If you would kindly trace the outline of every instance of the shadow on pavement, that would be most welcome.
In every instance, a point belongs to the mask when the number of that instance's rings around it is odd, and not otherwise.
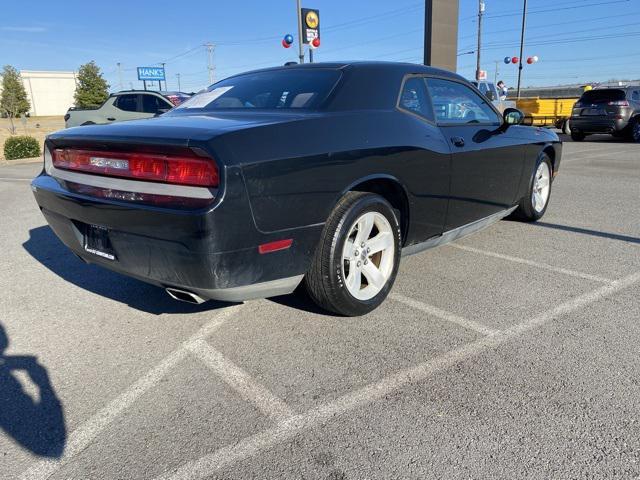
[[[4,328],[0,324],[0,428],[20,445],[34,454],[45,457],[58,458],[62,455],[65,447],[67,435],[62,405],[52,386],[46,369],[37,362],[37,358],[33,356],[13,356],[4,354],[9,342]],[[32,398],[25,390],[14,373],[24,372],[29,379],[37,388],[37,399]]]
[[[23,244],[23,248],[35,259],[54,273],[69,282],[91,292],[126,304],[138,310],[157,315],[164,313],[181,314],[187,314],[217,309],[229,305],[221,303],[210,301],[200,305],[195,305],[171,299],[163,289],[111,271],[95,265],[86,264],[79,259],[59,240],[48,226],[40,226],[29,231],[30,238]]]
[[[605,238],[637,244],[640,244],[640,238],[625,235],[606,232],[582,228],[542,222],[534,222],[532,225],[541,227],[566,231],[599,237]]]

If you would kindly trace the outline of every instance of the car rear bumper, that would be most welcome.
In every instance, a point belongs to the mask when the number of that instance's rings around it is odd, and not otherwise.
[[[584,133],[615,133],[620,132],[626,128],[628,124],[628,121],[623,119],[601,118],[577,117],[571,117],[570,122],[572,130],[577,130]]]
[[[180,211],[116,201],[108,201],[74,193],[68,190],[64,181],[43,173],[32,181],[32,189],[39,207],[54,232],[67,247],[83,260],[164,288],[174,288],[193,293],[205,299],[228,301],[240,301],[291,293],[300,282],[307,269],[322,229],[322,225],[304,227],[283,232],[263,233],[256,229],[241,182],[231,183],[224,196],[224,200],[203,211]],[[88,224],[106,228],[115,256],[114,261],[86,251],[83,230]],[[294,240],[289,249],[264,254],[259,253],[258,246],[269,242],[289,238]]]

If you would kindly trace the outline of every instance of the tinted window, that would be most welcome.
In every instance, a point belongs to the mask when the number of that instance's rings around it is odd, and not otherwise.
[[[640,102],[640,91],[633,91],[632,96],[632,100],[638,102]]]
[[[427,82],[434,108],[436,120],[441,123],[465,124],[482,123],[500,124],[500,119],[488,103],[488,99],[482,97],[469,87],[460,83],[439,79],[433,79],[429,78]]]
[[[430,120],[434,121],[433,110],[428,94],[424,78],[418,77],[409,77],[404,83],[399,102],[399,107],[417,114]]]
[[[138,103],[138,94],[128,94],[126,95],[121,95],[116,98],[114,104],[119,110],[134,112],[138,111],[137,107]]]
[[[146,113],[150,113],[154,114],[158,113],[159,109],[169,109],[172,107],[166,102],[157,96],[146,94],[142,94],[142,111]]]
[[[600,90],[591,90],[584,93],[581,98],[581,102],[586,103],[602,103],[614,101],[620,101],[625,100],[625,93],[623,90],[615,89],[602,89]]]
[[[340,77],[339,70],[314,68],[302,70],[279,70],[247,74],[221,81],[211,86],[204,92],[195,95],[180,105],[177,109],[188,109],[193,108],[202,109],[207,111],[221,109],[286,109],[317,108],[332,90]]]

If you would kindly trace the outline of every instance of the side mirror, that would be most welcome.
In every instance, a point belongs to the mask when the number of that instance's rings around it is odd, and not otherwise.
[[[514,125],[520,125],[524,122],[525,116],[523,112],[515,108],[506,108],[503,113],[503,129],[506,130],[509,126]]]
[[[158,109],[155,115],[156,117],[168,112],[168,111],[172,109],[169,108],[162,108]]]

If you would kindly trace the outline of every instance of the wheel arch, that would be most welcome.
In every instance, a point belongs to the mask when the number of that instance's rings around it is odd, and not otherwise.
[[[350,191],[357,191],[373,193],[380,195],[388,201],[394,209],[400,213],[399,223],[401,228],[402,244],[404,246],[409,229],[410,211],[410,207],[409,196],[405,187],[401,181],[392,175],[384,174],[373,174],[356,180],[343,191],[341,196]]]
[[[541,154],[546,154],[550,158],[552,166],[553,171],[552,174],[556,174],[558,166],[556,160],[557,159],[556,150],[553,144],[546,144],[543,148],[541,152]]]

